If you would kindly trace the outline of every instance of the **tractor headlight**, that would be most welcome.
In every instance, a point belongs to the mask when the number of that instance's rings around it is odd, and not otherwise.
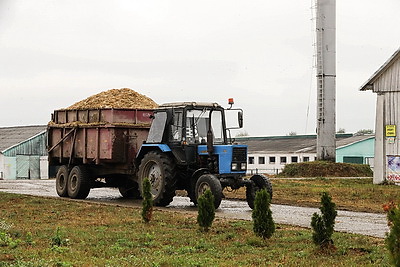
[[[241,170],[246,170],[247,166],[247,164],[245,163],[241,163]]]
[[[233,171],[237,171],[238,169],[238,164],[236,163],[232,163],[231,168]]]

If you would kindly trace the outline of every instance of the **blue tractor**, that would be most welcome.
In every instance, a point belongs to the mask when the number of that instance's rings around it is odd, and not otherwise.
[[[247,145],[233,144],[230,134],[230,128],[226,127],[226,112],[235,117],[235,128],[241,128],[243,123],[243,113],[241,109],[233,109],[231,100],[231,108],[225,109],[216,103],[185,102],[164,104],[154,111],[153,119],[147,140],[141,147],[137,157],[137,164],[138,168],[137,177],[140,193],[142,189],[143,179],[149,178],[151,185],[151,191],[155,204],[161,206],[167,206],[173,199],[176,190],[186,190],[191,201],[196,205],[198,197],[210,188],[215,200],[214,204],[217,209],[223,197],[223,189],[227,187],[233,190],[246,186],[246,198],[250,208],[254,207],[255,192],[265,187],[272,198],[272,186],[269,179],[262,175],[254,175],[248,179],[245,178],[247,167]]]

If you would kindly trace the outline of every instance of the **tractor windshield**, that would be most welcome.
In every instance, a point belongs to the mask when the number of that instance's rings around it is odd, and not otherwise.
[[[201,110],[195,109],[187,110],[186,117],[186,126],[185,131],[186,135],[186,139],[189,144],[207,144],[207,133],[210,125],[209,121],[211,112],[211,129],[213,133],[214,137],[214,144],[224,144],[224,139],[223,120],[222,111],[218,110],[213,110],[212,112],[208,109],[205,108]]]

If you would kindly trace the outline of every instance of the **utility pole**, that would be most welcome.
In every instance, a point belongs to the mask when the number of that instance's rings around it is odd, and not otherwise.
[[[336,89],[336,0],[317,0],[316,13],[316,26],[317,76],[317,145],[317,160],[336,161],[336,146],[335,137],[336,121],[335,117],[336,111],[335,103]]]

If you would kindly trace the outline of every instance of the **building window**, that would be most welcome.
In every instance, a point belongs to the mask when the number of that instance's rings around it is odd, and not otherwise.
[[[280,157],[280,163],[282,164],[286,164],[287,162],[287,158],[285,157]]]
[[[310,161],[309,157],[303,157],[303,162],[309,162]]]
[[[250,157],[248,158],[249,164],[254,164],[254,157]]]
[[[269,163],[271,164],[275,164],[276,162],[276,158],[271,156],[270,158],[269,156]]]
[[[292,164],[293,163],[297,163],[298,161],[298,157],[296,156],[292,156],[291,159]]]
[[[258,159],[258,163],[261,164],[265,164],[265,157],[259,157]]]

